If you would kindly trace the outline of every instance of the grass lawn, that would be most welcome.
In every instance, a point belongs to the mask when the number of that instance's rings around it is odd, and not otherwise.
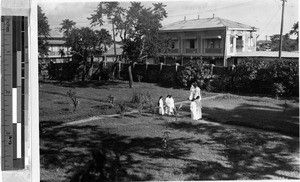
[[[127,114],[123,118],[115,117],[102,119],[74,125],[61,125],[68,122],[92,116],[103,114],[110,114],[115,112],[114,108],[107,109],[105,101],[110,94],[116,97],[117,101],[129,101],[133,91],[148,91],[155,103],[160,95],[165,96],[169,94],[173,95],[175,102],[187,100],[189,94],[188,90],[158,87],[154,84],[144,83],[135,83],[134,88],[130,89],[127,82],[111,82],[107,84],[80,86],[73,87],[67,84],[42,83],[40,87],[41,159],[41,181],[68,181],[78,172],[86,170],[97,161],[102,161],[96,156],[91,154],[104,148],[115,153],[107,153],[108,159],[113,159],[116,153],[120,160],[120,164],[116,173],[117,181],[128,181],[153,180],[157,181],[188,180],[201,180],[294,179],[300,179],[299,172],[299,138],[295,131],[299,129],[299,112],[298,101],[288,100],[283,108],[284,101],[265,97],[240,96],[227,94],[203,101],[204,122],[191,121],[189,118],[188,105],[184,105],[177,120],[173,117],[154,115],[146,112],[140,117],[136,114]],[[78,110],[74,114],[71,110],[70,100],[65,93],[70,89],[75,89],[80,102]],[[204,93],[204,97],[212,96],[217,94]],[[165,131],[169,133],[169,139],[164,135]]]

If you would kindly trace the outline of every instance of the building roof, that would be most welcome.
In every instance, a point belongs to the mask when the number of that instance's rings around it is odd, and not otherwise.
[[[65,44],[65,40],[48,40],[48,44],[51,45],[64,45]]]
[[[252,52],[238,52],[234,55],[230,56],[233,57],[264,57],[277,58],[279,54],[279,52],[277,51],[256,51]],[[283,51],[281,55],[282,58],[299,58],[299,52],[289,52]]]
[[[164,26],[159,30],[163,31],[182,30],[199,29],[218,28],[226,27],[229,28],[247,30],[258,30],[255,27],[236,22],[230,20],[224,19],[217,17],[213,17],[215,18],[196,19],[190,20],[186,20],[178,21]]]
[[[63,33],[56,31],[58,30],[51,29],[49,33],[50,37],[53,38],[62,38],[63,37]]]

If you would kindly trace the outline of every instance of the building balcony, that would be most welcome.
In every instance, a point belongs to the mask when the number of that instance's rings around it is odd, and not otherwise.
[[[168,52],[171,53],[179,53],[179,49],[177,48],[173,48],[175,49],[172,49]]]
[[[186,49],[186,53],[197,53],[197,49],[193,48],[188,48],[190,49]]]
[[[221,54],[222,53],[222,49],[220,48],[206,48],[205,51],[205,53],[216,53]]]

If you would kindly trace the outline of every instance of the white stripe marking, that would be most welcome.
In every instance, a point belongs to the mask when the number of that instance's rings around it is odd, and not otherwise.
[[[21,135],[22,137],[21,128],[21,123],[17,123],[17,128],[16,126],[17,130],[16,128],[17,132],[16,134],[17,136],[17,146],[16,144],[17,147],[16,152],[17,158],[21,158]]]

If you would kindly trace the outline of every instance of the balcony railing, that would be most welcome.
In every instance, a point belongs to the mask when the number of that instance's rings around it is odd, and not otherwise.
[[[188,48],[190,49],[186,49],[186,53],[197,53],[197,49],[193,48]]]
[[[205,53],[222,53],[222,49],[220,48],[206,48],[205,51]]]
[[[176,49],[172,49],[168,52],[171,53],[179,53],[179,49],[175,48]]]

